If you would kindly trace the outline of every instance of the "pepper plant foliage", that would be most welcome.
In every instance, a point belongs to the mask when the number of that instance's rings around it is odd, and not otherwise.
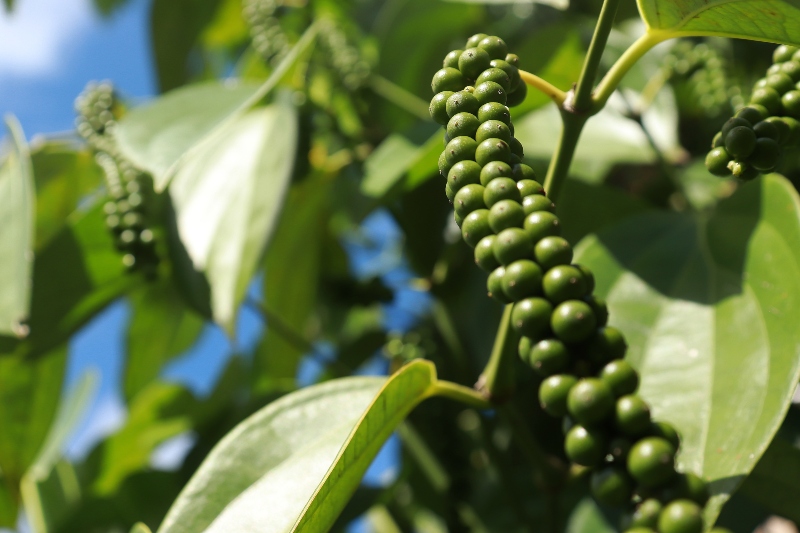
[[[91,83],[78,99],[76,136],[40,137],[29,145],[16,119],[9,117],[0,178],[0,528],[16,528],[21,515],[35,533],[115,531],[178,533],[347,531],[358,516],[374,531],[694,532],[719,527],[746,533],[774,513],[799,523],[800,412],[792,402],[800,375],[800,149],[800,9],[794,1],[559,1],[353,0],[152,0],[154,65],[163,94],[137,107],[110,82]],[[63,386],[73,336],[116,301],[129,309],[120,391],[128,412],[125,424],[80,456],[64,453],[91,399],[94,377]],[[243,313],[256,314],[266,326],[253,346],[240,346],[205,396],[165,379],[164,370],[216,326],[235,340]],[[188,435],[192,445],[180,463],[168,468],[151,460],[163,444]],[[387,440],[395,453],[380,480],[364,475]],[[96,5],[106,15],[124,2],[102,2]],[[389,370],[376,377],[357,375],[377,366]]]

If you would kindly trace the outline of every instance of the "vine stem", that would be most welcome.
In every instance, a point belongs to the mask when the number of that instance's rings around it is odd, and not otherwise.
[[[596,76],[605,47],[621,0],[604,0],[598,20],[580,76],[578,81],[572,106],[575,111],[580,112],[590,111],[592,100],[592,94]]]
[[[513,392],[515,380],[514,371],[514,359],[516,352],[517,338],[511,328],[511,316],[514,305],[508,304],[505,308],[496,335],[490,358],[475,388],[492,402],[501,402],[507,399]]]
[[[369,79],[369,85],[374,92],[390,102],[411,114],[426,121],[431,121],[427,103],[415,95],[387,79],[374,73]]]
[[[560,107],[564,102],[567,96],[565,92],[559,89],[544,79],[532,73],[520,69],[519,72],[521,80],[528,85],[540,91],[550,98]]]

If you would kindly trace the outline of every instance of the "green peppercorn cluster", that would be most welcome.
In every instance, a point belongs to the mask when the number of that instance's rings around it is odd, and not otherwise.
[[[280,23],[279,17],[281,16],[283,7],[275,0],[244,0],[242,10],[243,16],[249,27],[253,46],[257,53],[267,62],[278,60],[289,51],[289,40]]]
[[[321,48],[325,53],[325,57],[328,63],[337,74],[347,89],[354,90],[363,86],[371,74],[371,65],[364,58],[359,48],[352,43],[346,33],[333,18],[324,18],[319,21],[319,41]]]
[[[679,40],[664,60],[665,77],[679,83],[677,89],[688,89],[691,100],[697,104],[697,109],[709,116],[716,116],[731,104],[732,99],[741,99],[737,86],[729,87],[730,83],[725,68],[725,62],[716,51],[705,43],[698,43],[688,40]]]
[[[96,161],[103,170],[111,200],[104,205],[106,225],[113,236],[116,248],[123,253],[122,264],[130,271],[141,271],[149,278],[155,276],[159,259],[156,251],[154,234],[148,223],[146,201],[152,192],[149,177],[135,168],[119,154],[113,132],[121,106],[110,82],[90,83],[77,99],[75,105],[78,115],[76,122],[77,131],[95,152]]]
[[[783,149],[800,145],[800,64],[800,52],[798,48],[782,45],[775,50],[773,57],[774,63],[767,71],[767,75],[756,82],[748,105],[737,112],[736,116],[727,121],[712,142],[712,149],[706,157],[706,167],[713,174],[720,176],[733,176],[745,181],[752,180],[761,173],[772,171],[778,163]]]
[[[587,267],[572,264],[573,249],[560,235],[560,224],[553,205],[530,167],[522,163],[523,149],[515,137],[508,106],[522,102],[526,90],[517,70],[518,59],[499,37],[476,34],[467,41],[465,49],[452,51],[444,58],[444,67],[433,76],[430,115],[446,128],[446,147],[439,160],[440,173],[446,178],[446,195],[454,205],[455,219],[467,244],[474,248],[475,262],[489,273],[487,285],[489,295],[500,303],[512,305],[511,325],[520,336],[519,356],[543,378],[539,391],[540,405],[551,415],[564,418],[566,456],[574,463],[591,470],[591,491],[598,502],[627,510],[624,526],[629,532],[700,533],[703,529],[701,510],[708,497],[706,483],[693,474],[678,474],[673,463],[679,443],[677,432],[668,424],[651,421],[649,406],[636,394],[640,377],[623,358],[627,347],[621,332],[607,325],[608,313],[605,303],[593,295],[595,280]]]

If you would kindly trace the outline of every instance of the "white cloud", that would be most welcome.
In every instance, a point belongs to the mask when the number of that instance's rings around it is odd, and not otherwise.
[[[10,14],[0,9],[0,76],[13,75],[35,77],[46,76],[56,71],[66,55],[71,43],[92,23],[93,13],[89,0],[20,0],[15,3],[15,10]]]

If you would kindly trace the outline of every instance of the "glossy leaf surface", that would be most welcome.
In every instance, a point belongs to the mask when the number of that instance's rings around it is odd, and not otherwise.
[[[679,466],[708,478],[713,495],[706,515],[713,520],[724,502],[755,465],[771,441],[785,415],[800,374],[800,331],[795,326],[800,318],[800,203],[792,186],[780,176],[771,175],[742,187],[735,195],[721,202],[710,216],[695,217],[675,214],[646,214],[631,219],[587,239],[579,246],[576,261],[591,267],[596,276],[598,294],[608,300],[612,323],[624,332],[630,346],[627,358],[642,372],[641,394],[651,403],[654,417],[674,423],[683,435]],[[747,420],[731,432],[731,422]]]
[[[211,305],[214,319],[229,331],[233,328],[236,310],[255,271],[278,216],[294,163],[298,128],[295,107],[281,99],[269,106],[252,110],[228,124],[213,147],[186,160],[175,177],[170,189],[175,208],[180,237],[196,269],[205,273],[211,288]]]
[[[25,337],[29,329],[22,323],[27,319],[30,307],[31,273],[33,262],[33,250],[35,211],[35,196],[32,169],[27,144],[19,123],[12,117],[8,117],[6,122],[10,135],[10,148],[5,159],[0,166],[0,335]]]
[[[792,0],[638,0],[640,12],[649,27],[656,30],[664,30],[671,34],[716,35],[738,38],[800,44],[800,6]]]

